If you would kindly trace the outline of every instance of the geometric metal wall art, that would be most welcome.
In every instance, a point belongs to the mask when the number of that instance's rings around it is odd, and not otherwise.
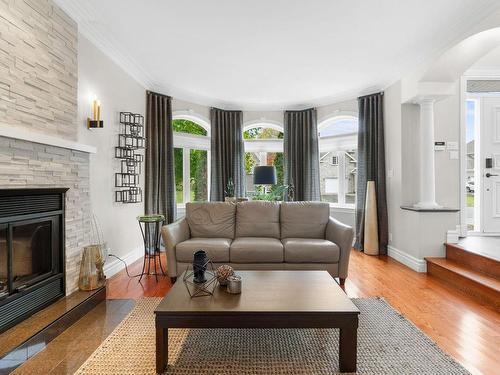
[[[129,112],[120,112],[120,131],[118,135],[118,145],[115,149],[115,158],[120,159],[120,172],[115,174],[115,187],[120,189],[115,191],[115,202],[128,203],[137,203],[142,202],[142,190],[139,186],[142,169],[142,164],[144,160],[144,156],[137,151],[145,148],[144,125],[144,118],[142,115]]]

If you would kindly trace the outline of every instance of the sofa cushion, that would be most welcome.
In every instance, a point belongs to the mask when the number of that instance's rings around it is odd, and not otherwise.
[[[206,202],[202,203],[186,203],[186,217],[190,230],[192,238],[200,237],[207,238],[234,238],[235,226],[235,218],[236,206],[234,203],[224,202]]]
[[[229,251],[232,239],[223,238],[193,238],[177,244],[175,249],[177,261],[182,262],[192,262],[194,253],[199,250],[204,250],[213,262],[229,262]]]
[[[230,249],[230,260],[234,263],[279,263],[283,262],[283,246],[280,240],[273,238],[251,237],[237,237],[232,243]]]
[[[275,202],[259,201],[250,201],[237,203],[236,214],[236,237],[270,237],[280,239],[280,216],[279,218],[280,207],[279,203]]]
[[[283,202],[281,205],[280,215],[281,229],[281,238],[308,238],[325,239],[325,234],[326,226],[329,220],[330,210],[328,203],[320,202]]]
[[[334,243],[330,241],[322,239],[287,238],[282,240],[284,247],[284,258],[286,263],[336,263],[339,261],[340,251],[339,247]]]

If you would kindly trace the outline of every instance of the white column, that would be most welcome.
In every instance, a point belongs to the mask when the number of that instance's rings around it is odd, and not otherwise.
[[[417,103],[420,105],[420,184],[420,200],[415,206],[415,207],[427,209],[437,209],[443,207],[436,203],[435,196],[435,167],[434,134],[434,104],[435,100],[431,98],[424,98]]]

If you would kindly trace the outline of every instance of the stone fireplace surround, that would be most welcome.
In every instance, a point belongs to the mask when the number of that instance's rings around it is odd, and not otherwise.
[[[87,150],[82,151],[24,140],[0,136],[0,188],[4,189],[15,188],[69,188],[66,194],[65,230],[66,278],[66,295],[78,289],[79,266],[83,247],[89,243],[89,239],[91,216],[91,209],[89,175],[89,152],[93,152],[93,149],[78,148]]]

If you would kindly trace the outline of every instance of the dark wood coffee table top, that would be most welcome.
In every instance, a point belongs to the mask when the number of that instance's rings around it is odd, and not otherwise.
[[[224,287],[217,286],[213,296],[190,298],[181,276],[158,306],[155,312],[157,315],[175,315],[185,313],[194,314],[199,313],[205,315],[213,313],[219,315],[225,313],[234,314],[251,312],[252,313],[300,313],[359,314],[359,310],[346,295],[327,271],[294,271],[237,271],[236,273],[242,277],[242,293],[235,295],[227,293]]]

